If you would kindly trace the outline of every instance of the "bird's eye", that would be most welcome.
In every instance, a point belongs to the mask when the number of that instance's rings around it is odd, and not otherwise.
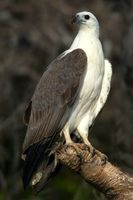
[[[89,15],[85,15],[84,17],[87,21],[90,17]]]

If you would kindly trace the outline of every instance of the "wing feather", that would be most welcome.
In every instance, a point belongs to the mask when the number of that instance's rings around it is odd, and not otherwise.
[[[56,163],[50,156],[56,146],[60,136],[60,132],[64,126],[69,116],[69,112],[71,107],[74,102],[76,97],[78,94],[79,87],[82,83],[83,76],[86,68],[87,63],[87,59],[86,55],[84,51],[80,49],[76,49],[63,57],[59,56],[56,60],[51,63],[47,70],[43,75],[37,86],[34,94],[32,98],[30,103],[25,112],[24,118],[25,122],[28,126],[23,146],[23,153],[22,157],[25,158],[23,173],[23,178],[24,188],[28,185],[33,175],[37,170],[42,163],[44,163],[43,170],[47,176],[44,176],[42,180],[42,188],[48,180],[50,175],[53,174],[56,167],[55,164]]]
[[[80,49],[76,49],[65,56],[63,58],[59,57],[54,61],[51,64],[48,69],[43,75],[39,83],[38,84],[29,106],[26,111],[25,116],[26,122],[30,121],[29,122],[27,132],[24,143],[23,148],[23,152],[32,145],[46,138],[51,136],[56,130],[56,129],[61,130],[66,122],[68,116],[65,114],[67,110],[70,105],[75,99],[80,83],[81,85],[81,80],[85,71],[87,60],[86,55],[84,51]],[[30,112],[30,117],[29,115]]]

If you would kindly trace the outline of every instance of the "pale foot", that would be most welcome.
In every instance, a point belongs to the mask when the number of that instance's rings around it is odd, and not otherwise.
[[[99,156],[101,160],[101,164],[103,165],[108,161],[108,157],[106,155],[95,149],[95,153]]]

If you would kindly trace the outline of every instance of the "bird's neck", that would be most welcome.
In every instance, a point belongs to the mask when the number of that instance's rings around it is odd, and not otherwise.
[[[87,27],[83,25],[82,25],[79,30],[77,35],[74,40],[70,48],[72,50],[78,48],[83,48],[81,49],[86,50],[87,46],[89,46],[89,42],[90,43],[95,40],[95,41],[98,40],[99,40],[99,30],[95,29],[90,29]]]

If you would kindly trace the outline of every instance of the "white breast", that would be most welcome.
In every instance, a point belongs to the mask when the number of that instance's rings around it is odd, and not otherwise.
[[[102,49],[101,44],[98,38],[92,38],[94,37],[90,38],[88,43],[84,42],[87,40],[83,40],[81,44],[77,43],[75,44],[79,46],[86,52],[87,58],[87,68],[86,72],[84,76],[82,85],[80,89],[79,95],[71,111],[71,112],[67,125],[72,132],[79,124],[86,115],[90,116],[95,107],[100,94],[101,89],[102,85],[103,76],[104,72],[104,60],[103,53]],[[78,48],[80,47],[75,46]]]

